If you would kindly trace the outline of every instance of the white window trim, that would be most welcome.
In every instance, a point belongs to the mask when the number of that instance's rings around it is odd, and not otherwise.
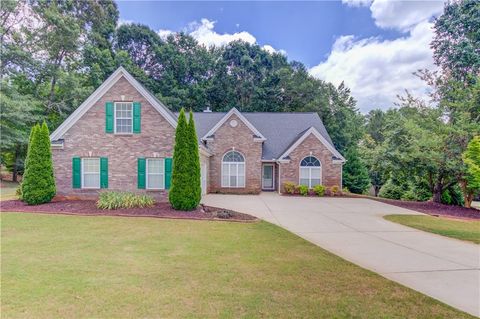
[[[133,133],[133,101],[116,101],[118,102],[114,102],[114,134],[121,135],[132,135]],[[121,117],[118,119],[130,119],[131,121],[131,131],[129,132],[117,132],[117,104],[127,104],[128,102],[131,106],[131,118],[125,118]]]
[[[149,190],[164,190],[165,188],[165,158],[146,158],[145,177],[145,188]],[[149,185],[148,180],[149,175],[148,166],[149,160],[162,160],[163,162],[163,173],[154,173],[151,175],[163,175],[163,188],[152,188],[147,186]]]
[[[100,158],[98,157],[82,157],[81,160],[81,189],[100,189],[101,187],[101,167]],[[97,159],[98,161],[99,169],[98,173],[99,179],[98,187],[85,187],[84,184],[84,176],[85,172],[84,165],[84,159]],[[88,174],[93,174],[91,173],[90,173]]]
[[[298,184],[301,185],[301,169],[303,168],[307,168],[309,169],[309,173],[308,184],[309,189],[312,189],[312,168],[319,168],[320,172],[320,185],[323,185],[323,166],[320,160],[316,157],[312,155],[307,155],[309,156],[306,156],[300,160],[299,171],[299,175]],[[308,157],[313,157],[319,161],[320,165],[321,166],[301,166],[301,162]]]
[[[246,176],[245,178],[246,172],[246,163],[244,154],[236,150],[232,150],[225,152],[225,153],[222,158],[221,165],[221,187],[226,188],[245,188],[246,182]],[[226,185],[225,186],[223,176],[224,178],[224,164],[228,164],[229,166],[229,174],[230,172],[230,165],[232,164],[236,164],[236,172],[237,182],[237,186],[230,186],[230,173],[228,176],[228,185]],[[240,154],[241,154],[244,160],[243,162],[229,162],[223,161],[224,157],[228,153],[232,151],[236,152]],[[238,178],[241,177],[238,172],[238,164],[243,164],[243,184],[242,186],[238,186]]]

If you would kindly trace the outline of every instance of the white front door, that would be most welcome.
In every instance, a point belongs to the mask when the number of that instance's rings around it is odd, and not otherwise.
[[[202,195],[206,194],[207,192],[207,166],[205,162],[201,164],[201,183]]]

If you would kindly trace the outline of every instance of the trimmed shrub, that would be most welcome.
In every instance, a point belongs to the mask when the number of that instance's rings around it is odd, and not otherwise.
[[[175,142],[173,158],[173,167],[171,187],[169,193],[169,201],[173,208],[177,210],[194,210],[199,204],[201,197],[200,170],[200,164],[198,148],[198,141],[195,130],[194,120],[192,115],[190,115],[190,123],[187,123],[184,109],[182,107],[178,120],[175,136]]]
[[[150,196],[142,194],[137,194],[129,192],[118,192],[111,191],[107,192],[101,192],[98,199],[97,204],[98,209],[107,209],[111,210],[125,208],[140,208],[151,207],[155,204],[155,200]]]
[[[314,193],[318,196],[324,196],[326,187],[322,185],[315,185],[313,188]]]
[[[401,195],[401,200],[408,201],[417,201],[417,195],[413,189],[410,189],[403,193],[402,197]]]
[[[25,171],[22,182],[21,195],[23,201],[30,205],[35,205],[50,202],[55,195],[56,191],[53,169],[52,158],[48,127],[45,122],[41,126],[37,124],[33,127],[31,132],[27,154]]]
[[[380,197],[391,199],[397,199],[397,200],[401,199],[401,198],[405,191],[404,190],[401,186],[395,185],[391,179],[389,179],[381,188],[379,194]]]
[[[334,187],[333,185],[330,189],[333,197],[334,196],[341,194],[340,193],[340,187],[336,185]]]
[[[463,206],[464,204],[464,200],[462,192],[459,186],[458,185],[454,185],[446,190],[442,193],[441,200],[442,204],[450,205]]]
[[[299,185],[298,187],[297,185],[298,193],[303,196],[307,196],[308,194],[309,189],[308,186],[304,185]]]
[[[289,194],[295,194],[296,185],[292,182],[284,182],[283,184],[285,192]]]

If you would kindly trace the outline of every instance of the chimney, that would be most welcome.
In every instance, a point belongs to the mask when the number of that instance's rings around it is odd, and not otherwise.
[[[212,112],[210,108],[211,107],[207,107],[205,110],[203,110],[204,113],[208,113]]]

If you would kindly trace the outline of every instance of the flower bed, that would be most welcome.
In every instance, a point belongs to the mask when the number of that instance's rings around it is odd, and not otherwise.
[[[59,214],[98,216],[121,216],[144,217],[170,218],[179,219],[223,220],[232,221],[255,221],[258,219],[250,215],[214,207],[200,205],[197,209],[190,211],[179,211],[172,208],[169,203],[164,202],[156,203],[153,207],[106,210],[97,208],[95,200],[55,200],[49,203],[33,206],[27,205],[21,201],[17,200],[1,201],[1,211]]]

